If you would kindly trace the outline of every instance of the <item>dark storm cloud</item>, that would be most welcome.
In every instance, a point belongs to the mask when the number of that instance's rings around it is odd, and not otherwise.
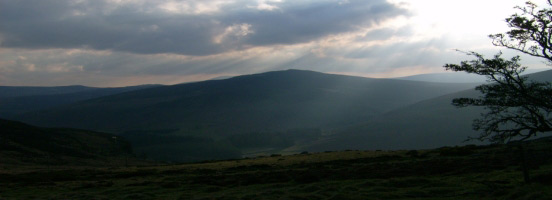
[[[147,1],[118,4],[107,1],[17,0],[0,0],[0,47],[34,49],[61,48],[86,48],[100,50],[110,50],[144,54],[171,53],[190,55],[209,55],[244,48],[277,44],[292,44],[309,42],[328,35],[348,32],[369,26],[376,22],[400,15],[407,14],[405,10],[397,8],[383,0],[339,2],[335,1],[297,1],[274,3],[277,9],[271,10],[263,10],[250,6],[257,2],[249,1],[222,5],[218,12],[202,13],[170,13],[158,7],[166,1]]]
[[[255,34],[250,36],[247,42],[254,45],[287,44],[307,42],[330,34],[336,34],[356,30],[360,27],[368,27],[383,20],[400,15],[406,14],[405,10],[399,9],[383,0],[378,0],[374,1],[352,1],[340,4],[334,1],[314,1],[307,4],[302,4],[295,1],[279,5],[282,10],[272,12],[252,10],[231,17],[226,22],[235,23],[244,20],[252,25]]]
[[[114,50],[141,53],[167,53],[172,52],[192,55],[214,53],[220,51],[210,43],[210,38],[206,37],[212,29],[210,20],[200,16],[190,16],[177,18],[159,14],[148,14],[136,7],[121,7],[108,13],[106,11],[109,5],[99,1],[92,1],[81,4],[72,4],[68,2],[55,0],[27,1],[2,1],[0,8],[0,33],[3,37],[2,46],[7,47],[36,48],[89,48],[101,50]]]

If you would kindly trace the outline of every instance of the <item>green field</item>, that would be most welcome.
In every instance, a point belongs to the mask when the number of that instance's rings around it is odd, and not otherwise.
[[[532,182],[525,184],[519,166],[519,150],[514,146],[505,145],[449,147],[430,150],[408,151],[349,151],[302,154],[282,156],[278,155],[238,160],[218,161],[198,163],[125,167],[49,166],[3,167],[0,172],[0,199],[552,199],[552,142],[548,138],[526,144]]]

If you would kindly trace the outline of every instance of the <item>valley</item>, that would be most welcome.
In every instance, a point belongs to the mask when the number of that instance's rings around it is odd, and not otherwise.
[[[110,90],[113,94],[102,92],[103,97],[90,94],[90,88],[58,94],[37,93],[21,92],[23,96],[11,97],[17,99],[0,101],[0,116],[42,127],[62,127],[84,129],[110,133],[122,136],[130,141],[136,154],[155,160],[178,162],[185,162],[218,159],[240,158],[244,155],[268,155],[276,153],[298,153],[304,151],[318,151],[343,149],[343,142],[333,146],[325,143],[335,143],[335,137],[346,136],[343,132],[368,121],[376,121],[387,113],[421,101],[460,91],[474,87],[478,83],[439,83],[386,79],[374,79],[350,76],[327,74],[312,71],[296,70],[287,70],[240,76],[221,80],[214,80],[165,86],[153,85],[130,87],[126,89]],[[49,102],[49,99],[56,99],[56,104],[49,107],[43,106],[34,102]],[[415,147],[435,147],[435,145],[450,145],[458,144],[454,141],[440,144],[420,145]],[[378,146],[363,146],[358,149],[383,149]],[[408,145],[398,146],[391,145],[392,149],[408,148]],[[317,149],[319,144],[326,145],[328,149]],[[38,88],[26,88],[31,91]]]
[[[165,162],[195,162],[209,160],[237,159],[275,154],[295,154],[306,151],[311,152],[340,151],[349,149],[366,150],[392,150],[437,148],[448,146],[486,143],[474,141],[464,142],[465,138],[478,135],[471,128],[471,122],[478,117],[483,110],[475,107],[459,109],[451,105],[452,99],[460,97],[475,97],[479,94],[472,88],[481,83],[448,83],[354,77],[299,70],[287,70],[240,76],[224,79],[164,86],[156,85],[100,89],[81,87],[39,88],[15,88],[21,91],[19,96],[4,97],[4,101],[0,101],[0,116],[11,116],[10,119],[41,127],[60,127],[98,131],[113,134],[126,140],[132,145],[133,154],[142,159]],[[551,81],[551,70],[528,75],[534,80]],[[57,102],[50,107],[43,107],[34,102]],[[10,87],[0,88],[0,94],[8,94]],[[12,102],[5,99],[14,98]]]
[[[449,104],[453,98],[477,96],[472,83],[430,83],[417,81],[370,79],[305,71],[288,70],[236,77],[227,79],[167,86],[147,86],[141,89],[119,90],[112,94],[104,92],[98,97],[84,91],[69,91],[63,94],[31,91],[28,95],[2,98],[29,98],[21,103],[42,101],[45,96],[53,99],[72,96],[79,101],[55,101],[58,105],[50,107],[12,107],[14,101],[1,101],[0,105],[14,109],[1,111],[24,114],[6,115],[25,122],[0,119],[0,199],[254,199],[392,199],[546,199],[551,196],[552,184],[551,137],[543,137],[523,143],[527,153],[526,164],[530,167],[531,183],[523,183],[519,144],[490,145],[479,142],[461,142],[477,133],[470,129],[471,120],[477,117],[482,110],[477,108],[458,109]],[[550,80],[551,70],[530,75],[535,80]]]
[[[473,200],[552,200],[552,0],[490,1],[331,0],[327,1],[245,0],[235,1],[207,0],[0,0],[0,199],[74,199],[297,200],[388,200]]]

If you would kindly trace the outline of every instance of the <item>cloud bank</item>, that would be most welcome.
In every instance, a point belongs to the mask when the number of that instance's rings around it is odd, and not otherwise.
[[[394,73],[400,75],[411,73],[434,71],[447,62],[457,61],[462,56],[453,53],[452,48],[471,49],[481,44],[481,39],[464,34],[461,42],[457,36],[425,28],[421,30],[414,20],[420,16],[408,1],[392,0],[312,0],[300,1],[278,0],[36,0],[0,0],[0,85],[63,85],[80,84],[94,86],[117,86],[155,83],[170,84],[208,79],[219,76],[246,74],[293,68],[358,75]],[[480,37],[486,39],[486,33]]]
[[[259,46],[306,43],[333,34],[338,34],[353,31],[370,26],[383,20],[406,14],[405,10],[396,7],[383,0],[365,1],[352,1],[345,3],[333,1],[252,1],[219,1],[215,0],[179,1],[128,1],[99,0],[89,1],[57,0],[3,0],[0,9],[0,31],[2,35],[1,47],[12,48],[40,49],[53,48],[84,48],[98,50],[108,50],[144,54],[171,53],[185,55],[210,55]]]

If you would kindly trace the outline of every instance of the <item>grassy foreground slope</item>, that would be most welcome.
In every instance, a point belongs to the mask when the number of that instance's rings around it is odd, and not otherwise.
[[[524,185],[521,173],[518,168],[518,152],[514,145],[447,147],[430,150],[406,151],[347,151],[283,156],[275,155],[268,157],[190,164],[124,168],[55,169],[26,171],[5,169],[0,172],[0,199],[172,199],[346,199],[551,199],[552,191],[552,141],[549,137],[530,142],[528,150],[533,182]]]

